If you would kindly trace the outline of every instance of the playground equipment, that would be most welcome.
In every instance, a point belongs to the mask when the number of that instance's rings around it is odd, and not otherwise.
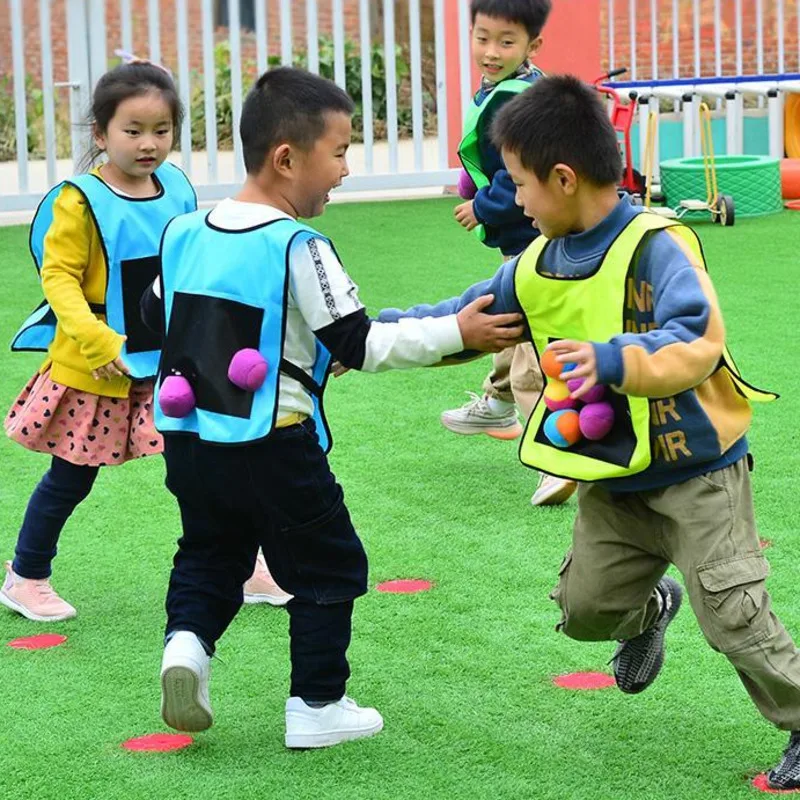
[[[689,212],[709,212],[712,222],[731,227],[735,221],[735,209],[733,196],[719,193],[711,127],[711,113],[707,104],[701,103],[699,108],[702,161],[706,195],[705,199],[683,198],[675,208],[667,206],[660,207],[652,205],[653,166],[657,157],[655,150],[657,118],[652,112],[648,117],[644,165],[643,166],[646,186],[644,203],[649,210],[671,218],[680,218]],[[699,159],[681,159],[685,162],[699,161]]]
[[[635,95],[632,95],[629,103],[623,103],[618,92],[604,83],[610,79],[627,72],[626,66],[609,71],[595,79],[594,84],[597,91],[609,99],[611,105],[610,112],[610,118],[615,131],[621,138],[622,157],[624,166],[622,179],[618,188],[632,195],[641,197],[644,193],[645,187],[643,175],[633,168],[633,156],[631,146],[631,130],[636,109]]]

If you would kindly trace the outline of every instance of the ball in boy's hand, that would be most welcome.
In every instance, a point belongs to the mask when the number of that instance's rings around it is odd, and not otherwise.
[[[180,374],[174,374],[166,377],[163,382],[159,391],[158,400],[160,408],[167,417],[178,418],[184,418],[195,408],[196,402],[194,392],[188,380]]]
[[[603,398],[605,394],[605,387],[600,384],[596,384],[585,394],[578,399],[587,404],[600,402]],[[570,393],[576,392],[583,384],[585,379],[581,378],[567,380],[567,385]]]
[[[607,402],[596,402],[585,405],[580,411],[579,424],[581,433],[589,440],[596,441],[603,439],[611,430],[614,424],[615,414],[613,407]]]
[[[577,443],[581,438],[578,411],[568,409],[555,412],[548,416],[544,424],[544,434],[553,445],[560,448],[567,448]]]
[[[457,190],[460,197],[465,200],[469,200],[473,199],[477,191],[477,187],[468,172],[462,168],[458,178]]]
[[[553,379],[548,381],[543,393],[543,397],[545,404],[549,410],[554,411],[573,408],[577,407],[578,401],[571,398],[567,383]]]
[[[576,368],[576,363],[563,363],[556,360],[557,353],[552,350],[545,350],[542,355],[540,361],[541,369],[548,378],[555,380],[559,380],[562,373],[571,371]]]
[[[267,372],[267,363],[258,350],[251,348],[245,348],[235,353],[230,363],[228,371],[228,378],[236,386],[246,391],[254,392],[263,385]]]

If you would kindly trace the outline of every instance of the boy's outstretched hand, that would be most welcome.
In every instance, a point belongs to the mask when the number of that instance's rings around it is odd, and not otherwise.
[[[494,300],[494,295],[485,295],[478,298],[462,309],[457,315],[457,319],[465,350],[475,350],[485,352],[499,352],[508,347],[524,341],[523,334],[522,315],[518,313],[490,314],[483,313],[483,309],[491,305]]]
[[[579,399],[598,383],[596,356],[592,343],[569,340],[560,340],[550,344],[546,349],[555,353],[557,361],[564,364],[571,363],[577,364],[573,370],[561,374],[560,378],[565,381],[575,378],[584,378],[582,385],[574,392],[570,394],[571,399]]]
[[[473,209],[473,201],[470,200],[455,207],[454,212],[455,217],[459,224],[463,226],[467,231],[471,231],[480,224],[475,216]]]

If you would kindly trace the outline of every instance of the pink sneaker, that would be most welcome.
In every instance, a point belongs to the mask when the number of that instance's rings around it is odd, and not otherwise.
[[[253,574],[244,585],[244,604],[256,604],[267,603],[273,606],[285,606],[294,596],[287,593],[276,584],[269,571],[263,554],[260,549]]]
[[[31,620],[39,622],[53,622],[65,620],[76,616],[76,609],[66,602],[53,590],[49,579],[28,579],[18,576],[13,570],[11,561],[5,561],[6,577],[0,592],[0,603]]]

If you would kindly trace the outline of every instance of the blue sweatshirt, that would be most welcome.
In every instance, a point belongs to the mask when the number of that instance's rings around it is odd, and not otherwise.
[[[473,212],[477,220],[484,225],[486,234],[483,243],[488,247],[500,249],[504,256],[520,254],[539,233],[532,225],[530,219],[524,216],[523,209],[515,204],[516,188],[505,166],[500,153],[491,140],[490,134],[491,124],[496,113],[512,97],[506,96],[507,100],[499,101],[479,118],[477,131],[481,165],[483,172],[490,181],[489,185],[478,190],[473,201]],[[473,102],[480,107],[491,95],[491,91],[481,87],[475,95]],[[542,75],[535,67],[531,74],[511,77],[531,83]]]
[[[613,492],[641,491],[676,484],[734,463],[749,452],[745,435],[752,417],[749,403],[738,393],[725,372],[717,370],[724,344],[724,328],[716,296],[708,275],[679,236],[668,229],[652,233],[644,240],[627,284],[623,334],[594,344],[599,381],[625,394],[650,398],[651,465],[639,474],[599,482]],[[551,241],[543,253],[542,268],[563,277],[577,277],[593,272],[618,234],[641,208],[622,198],[612,212],[593,229]],[[523,312],[515,293],[515,273],[519,258],[505,263],[493,278],[471,286],[462,296],[433,305],[419,305],[403,313],[395,308],[381,311],[380,321],[394,321],[405,316],[440,316],[455,313],[483,294],[496,296],[489,313]]]

